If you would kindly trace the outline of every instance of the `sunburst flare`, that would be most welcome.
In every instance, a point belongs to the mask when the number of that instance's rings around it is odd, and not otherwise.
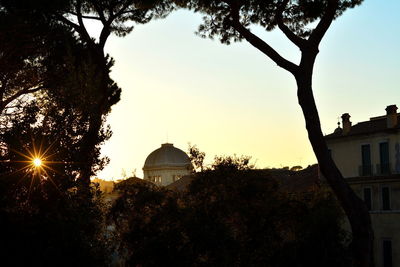
[[[36,157],[36,158],[33,159],[32,163],[36,168],[41,167],[41,166],[43,162],[41,158]]]

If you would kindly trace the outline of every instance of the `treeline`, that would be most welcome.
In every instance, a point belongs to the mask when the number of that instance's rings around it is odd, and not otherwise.
[[[351,266],[351,256],[348,246],[350,235],[342,229],[343,214],[333,195],[322,188],[309,186],[306,190],[287,191],[278,174],[293,175],[295,180],[298,172],[285,170],[257,170],[253,168],[246,157],[218,157],[212,165],[204,170],[184,179],[189,179],[188,187],[178,191],[156,186],[149,182],[132,178],[116,185],[116,190],[120,195],[111,209],[110,215],[118,237],[118,254],[131,266]]]

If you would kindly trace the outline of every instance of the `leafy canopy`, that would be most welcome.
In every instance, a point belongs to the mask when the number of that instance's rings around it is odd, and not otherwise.
[[[132,23],[137,24],[145,24],[151,21],[152,19],[163,18],[167,16],[173,8],[172,2],[165,0],[100,0],[64,0],[62,5],[55,5],[55,8],[49,12],[55,19],[60,21],[77,32],[82,40],[90,44],[95,44],[94,39],[89,34],[85,25],[85,21],[90,20],[100,22],[102,27],[97,44],[99,48],[103,49],[106,42],[110,34],[114,34],[121,37],[125,36],[132,31],[134,27]],[[41,0],[45,2],[48,0]]]
[[[215,0],[176,0],[177,4],[183,7],[188,8],[207,15],[203,19],[203,23],[199,26],[198,33],[203,37],[212,37],[219,36],[222,43],[228,44],[232,41],[241,41],[243,38],[233,26],[233,21],[237,19],[245,28],[252,24],[259,25],[268,31],[275,29],[276,27],[285,28],[301,38],[308,38],[314,30],[312,27],[314,22],[318,21],[324,16],[328,9],[329,4],[337,5],[334,17],[338,17],[348,8],[361,4],[362,0],[341,0],[337,1],[331,0],[320,0],[318,1],[304,0],[225,0],[221,1]]]

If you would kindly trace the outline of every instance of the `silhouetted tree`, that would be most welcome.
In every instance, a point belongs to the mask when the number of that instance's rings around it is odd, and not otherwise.
[[[43,74],[45,70],[43,63],[48,54],[48,49],[50,44],[48,39],[49,35],[48,31],[50,27],[43,27],[42,22],[38,16],[27,20],[28,12],[15,12],[3,6],[0,1],[0,115],[4,116],[16,109],[19,105],[18,101],[24,96],[31,94],[45,87]]]
[[[91,55],[91,60],[95,67],[94,72],[96,76],[92,77],[93,79],[86,81],[93,84],[90,100],[86,102],[86,112],[89,116],[89,129],[82,139],[81,154],[81,161],[86,163],[81,166],[80,177],[83,187],[87,189],[90,183],[90,176],[95,172],[93,159],[100,142],[98,134],[102,127],[106,116],[110,111],[111,106],[119,101],[121,90],[109,76],[114,61],[105,53],[104,49],[109,36],[113,33],[118,36],[122,37],[132,31],[133,27],[130,23],[139,24],[144,24],[149,22],[153,19],[165,17],[172,9],[172,3],[167,0],[151,0],[147,1],[139,0],[107,0],[103,1],[91,0],[63,0],[59,1],[39,0],[34,2],[27,0],[2,0],[3,5],[10,9],[14,9],[20,11],[29,10],[46,18],[49,24],[55,24],[60,23],[74,32],[78,38],[86,47]],[[88,20],[96,22],[101,25],[100,35],[95,38],[90,35],[85,24]]]
[[[196,145],[194,145],[192,146],[189,142],[188,149],[189,158],[192,164],[193,168],[193,172],[199,172],[203,171],[205,167],[204,164],[205,152],[200,151]]]
[[[339,16],[347,9],[360,4],[363,0],[334,0],[306,1],[298,0],[294,1],[284,0],[279,1],[255,0],[175,0],[178,4],[206,15],[203,23],[199,28],[199,33],[204,37],[211,37],[219,36],[221,42],[227,44],[233,41],[239,41],[244,39],[272,60],[279,66],[292,74],[296,80],[298,100],[303,112],[309,139],[319,164],[321,171],[339,200],[350,222],[353,236],[352,245],[354,252],[354,262],[356,266],[369,266],[371,256],[373,235],[370,217],[366,207],[362,200],[358,198],[345,181],[329,154],[321,129],[319,117],[312,90],[312,79],[315,60],[319,51],[318,48],[321,41],[333,20]],[[279,28],[290,41],[300,49],[301,53],[300,63],[296,64],[286,59],[275,50],[265,41],[250,31],[249,26],[254,24],[259,25],[268,31]]]
[[[71,1],[64,1],[65,5],[61,8],[54,9],[51,13],[54,18],[70,28],[79,36],[79,40],[83,42],[87,47],[91,54],[93,62],[96,67],[95,72],[97,75],[95,79],[89,81],[89,82],[98,84],[97,90],[91,95],[92,105],[88,106],[89,122],[89,130],[84,136],[82,140],[81,160],[87,162],[82,166],[80,178],[86,188],[90,182],[90,177],[93,173],[93,155],[99,142],[98,134],[101,128],[106,115],[110,112],[110,107],[119,101],[121,89],[112,80],[109,75],[112,64],[113,63],[109,56],[105,53],[104,48],[109,36],[113,33],[119,36],[124,36],[133,30],[133,26],[125,24],[131,22],[138,24],[144,24],[156,18],[162,18],[166,16],[171,9],[171,2],[164,0],[153,0],[149,1],[133,0],[107,0],[103,1],[89,0],[75,0]],[[99,22],[102,28],[97,39],[90,36],[84,23],[85,19]]]
[[[93,188],[90,197],[83,197],[77,193],[77,176],[79,168],[79,137],[86,126],[78,124],[75,116],[68,105],[61,106],[59,100],[57,106],[52,102],[39,107],[32,104],[23,108],[23,113],[16,117],[11,126],[1,134],[1,141],[5,144],[5,149],[1,151],[0,176],[0,229],[2,240],[0,247],[2,262],[5,266],[23,266],[27,265],[44,266],[74,266],[78,265],[93,266],[100,266],[105,265],[107,258],[107,252],[102,239],[103,221],[101,198],[97,190]],[[35,156],[40,157],[42,161],[42,166],[36,167],[31,163]]]
[[[297,166],[293,166],[289,169],[292,171],[299,171],[303,169],[303,167],[299,165],[295,165]]]
[[[120,196],[116,201],[111,211],[112,217],[121,236],[121,245],[119,249],[119,254],[126,257],[128,265],[133,266],[184,266],[190,263],[191,253],[185,246],[187,242],[182,224],[184,217],[184,211],[178,203],[178,199],[174,193],[148,182],[143,181],[139,182],[135,180],[126,182],[120,185],[117,184],[116,189]]]
[[[94,188],[89,188],[89,194],[83,195],[77,193],[79,174],[82,165],[81,156],[82,139],[87,133],[90,118],[86,111],[86,107],[92,105],[90,96],[96,85],[86,81],[94,79],[96,69],[91,59],[91,55],[87,48],[76,39],[70,32],[61,27],[47,48],[48,52],[42,63],[47,70],[41,74],[45,79],[45,88],[31,97],[33,101],[28,102],[21,106],[17,112],[12,112],[7,121],[7,127],[0,128],[0,225],[2,240],[0,249],[3,263],[15,266],[33,265],[38,266],[99,266],[106,265],[108,255],[102,234],[104,225],[100,192]],[[92,160],[94,168],[101,168],[107,160],[99,157],[99,151],[97,147]],[[110,137],[110,129],[101,129],[98,134],[98,141],[102,142]],[[44,162],[41,167],[33,167],[32,160],[36,155]]]
[[[221,169],[224,170],[237,170],[241,171],[254,169],[255,165],[250,162],[251,158],[250,156],[239,156],[233,155],[235,156],[227,156],[229,157],[221,156],[217,156],[214,158],[214,162],[211,164],[211,168],[208,170],[212,170],[217,171]]]

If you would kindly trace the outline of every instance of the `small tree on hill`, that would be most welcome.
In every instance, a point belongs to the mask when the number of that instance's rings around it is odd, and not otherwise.
[[[188,150],[189,158],[193,167],[193,172],[200,172],[204,170],[205,168],[204,163],[204,159],[206,155],[205,152],[200,151],[198,147],[195,145],[191,145],[189,142],[188,146]]]

